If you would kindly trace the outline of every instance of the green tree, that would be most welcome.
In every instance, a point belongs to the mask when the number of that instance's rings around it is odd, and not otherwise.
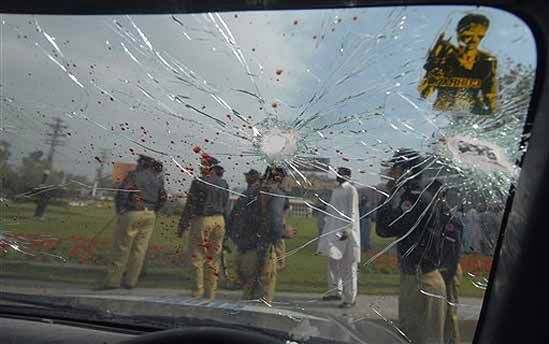
[[[47,185],[57,185],[62,182],[64,173],[61,171],[51,171],[47,169],[47,162],[42,151],[37,150],[32,152],[27,156],[22,159],[20,167],[17,170],[17,179],[12,181],[15,185],[16,194],[20,194],[31,191],[39,186],[43,183]],[[46,178],[44,174],[49,173]]]
[[[14,174],[8,162],[8,160],[11,154],[10,151],[10,146],[11,146],[8,142],[4,141],[0,141],[0,197],[5,198],[13,193],[13,189],[12,191],[9,183],[13,178]]]
[[[8,160],[10,155],[11,155],[10,150],[11,144],[10,144],[6,141],[2,140],[1,142],[0,140],[0,166],[2,166],[7,163]]]

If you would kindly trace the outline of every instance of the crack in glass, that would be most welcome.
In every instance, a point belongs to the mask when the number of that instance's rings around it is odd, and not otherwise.
[[[352,286],[354,275],[359,281],[360,298],[378,292],[377,283],[401,294],[406,275],[424,278],[430,265],[444,277],[463,271],[462,290],[481,298],[488,285],[488,277],[510,191],[520,176],[520,161],[528,145],[527,116],[536,70],[536,46],[527,25],[510,14],[493,9],[457,7],[398,7],[275,12],[218,13],[130,16],[63,17],[2,15],[3,62],[0,84],[1,132],[2,217],[0,224],[0,253],[8,260],[38,261],[51,259],[59,264],[104,265],[108,263],[108,234],[117,230],[116,216],[105,223],[115,193],[142,194],[142,189],[128,190],[121,187],[114,170],[120,168],[122,179],[137,167],[131,162],[141,155],[151,156],[161,162],[168,196],[147,251],[144,275],[161,267],[191,268],[189,230],[179,232],[177,218],[190,198],[192,181],[206,189],[227,192],[231,206],[241,201],[245,209],[262,209],[266,200],[287,200],[283,228],[295,228],[297,233],[286,236],[284,248],[274,257],[282,289],[303,293],[296,299],[288,296],[280,302],[257,296],[242,303],[307,312],[333,306],[324,300]],[[358,248],[361,260],[337,287],[327,286],[323,253],[314,246],[330,238],[351,242],[353,228],[359,228],[358,246],[364,245],[361,235],[368,239],[368,247]],[[266,180],[270,167],[286,171],[278,189],[263,188],[250,195],[242,174],[253,169]],[[354,319],[350,326],[331,316],[331,321],[353,342],[365,342],[352,327],[373,316],[353,306],[336,314]],[[394,332],[408,343],[417,340],[401,319],[373,303],[368,308]],[[451,299],[452,276],[444,280],[448,289],[441,293],[418,285],[417,293],[457,308],[476,308],[474,302]],[[340,185],[352,185],[360,199],[359,214],[334,205]],[[299,341],[322,335],[304,318],[278,313],[297,323],[291,338]],[[213,157],[222,168],[229,187],[220,186],[201,172]],[[228,232],[225,228],[221,270],[214,272],[229,282]],[[350,168],[351,175],[342,174],[340,167]],[[444,264],[454,258],[451,269]],[[311,264],[305,272],[300,264]],[[328,230],[325,222],[336,223]]]

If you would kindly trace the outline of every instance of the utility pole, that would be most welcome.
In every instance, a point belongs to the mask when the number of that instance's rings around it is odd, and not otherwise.
[[[93,186],[92,193],[92,197],[96,197],[97,193],[97,189],[102,178],[105,165],[108,163],[108,155],[110,151],[106,149],[101,149],[100,154],[96,159],[99,163],[99,165],[96,171],[96,177]]]
[[[64,130],[68,129],[61,118],[57,117],[53,119],[53,123],[46,124],[51,128],[50,132],[46,133],[47,138],[44,142],[50,146],[46,162],[46,168],[43,172],[42,183],[40,184],[45,184],[52,170],[53,159],[57,147],[64,145],[63,138],[68,137]],[[43,220],[44,216],[50,197],[52,197],[49,191],[45,191],[38,198],[34,216],[39,219]]]
[[[67,137],[65,130],[69,128],[66,126],[61,118],[55,117],[53,123],[46,124],[53,130],[45,135],[48,137],[45,142],[45,143],[50,145],[49,151],[47,157],[46,168],[51,171],[54,156],[56,148],[60,146],[64,145],[63,138]]]

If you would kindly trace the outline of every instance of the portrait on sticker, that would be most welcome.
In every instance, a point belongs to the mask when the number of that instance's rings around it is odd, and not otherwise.
[[[496,111],[497,83],[496,77],[497,63],[497,57],[489,52],[479,49],[482,41],[489,31],[490,19],[484,14],[471,13],[464,16],[458,21],[455,33],[442,32],[428,53],[426,62],[423,68],[425,72],[418,88],[421,98],[428,98],[434,95],[434,99],[433,110],[466,113],[476,115],[491,115]],[[452,43],[454,33],[457,43]]]

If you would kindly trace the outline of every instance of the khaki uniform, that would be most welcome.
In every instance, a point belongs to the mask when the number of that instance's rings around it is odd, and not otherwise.
[[[228,285],[236,286],[240,284],[238,274],[238,257],[238,250],[236,245],[231,239],[225,238],[225,245],[226,249],[222,253],[224,276]]]
[[[262,299],[269,303],[273,300],[276,284],[277,270],[284,267],[278,264],[285,255],[285,245],[282,239],[286,232],[285,217],[289,208],[287,198],[260,193],[258,185],[251,185],[246,192],[249,199],[256,199],[256,202],[237,203],[231,214],[232,221],[231,230],[233,239],[238,248],[237,263],[237,269],[243,292],[243,300]],[[265,183],[261,186],[263,191],[274,194],[285,195],[276,184]]]
[[[205,292],[207,299],[214,299],[217,288],[220,270],[220,254],[222,250],[223,241],[225,230],[225,223],[222,215],[216,215],[212,216],[196,216],[191,221],[190,244],[191,261],[193,266],[193,279],[195,283],[193,290],[193,297],[202,297]]]
[[[106,287],[119,288],[121,284],[127,287],[135,287],[142,269],[150,238],[154,228],[156,216],[154,211],[146,209],[142,211],[129,211],[120,215],[114,235],[111,264],[109,265],[107,274],[105,278],[104,285]]]
[[[276,262],[277,270],[281,271],[286,268],[286,244],[284,239],[278,240],[274,248],[276,256]]]
[[[286,243],[284,239],[280,239],[275,245],[276,263],[277,268],[280,272],[286,268]],[[286,209],[285,207],[284,219],[283,217],[284,225],[287,226],[287,218],[289,214],[290,209],[289,208],[289,204],[288,202]]]
[[[238,255],[238,274],[242,284],[243,292],[243,300],[263,299],[271,304],[273,298],[276,284],[277,268],[275,246],[271,244],[265,252],[255,249],[249,250]]]
[[[446,288],[444,280],[438,269],[428,273],[411,274],[401,273],[400,278],[399,313],[399,322],[400,328],[405,335],[410,339],[412,344],[437,343],[442,343],[444,335],[444,331],[446,315]]]

